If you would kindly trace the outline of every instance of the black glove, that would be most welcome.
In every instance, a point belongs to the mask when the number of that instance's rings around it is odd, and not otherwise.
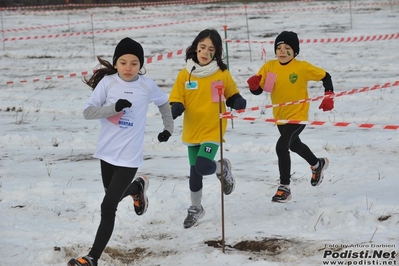
[[[115,111],[119,112],[123,110],[123,109],[127,107],[131,107],[132,106],[131,102],[127,101],[129,100],[124,99],[120,99],[116,102],[115,107]]]
[[[164,131],[158,134],[158,138],[159,142],[167,142],[169,138],[171,135],[171,133],[169,131],[165,130]]]
[[[185,109],[183,104],[179,102],[173,102],[169,103],[171,104],[171,110],[173,119],[175,119],[179,116],[181,116]]]
[[[227,98],[226,104],[227,106],[232,108],[236,110],[245,109],[246,107],[246,101],[240,94],[236,94],[234,95],[228,99]]]

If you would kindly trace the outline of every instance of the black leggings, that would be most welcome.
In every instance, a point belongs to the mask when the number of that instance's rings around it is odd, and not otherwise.
[[[101,205],[101,219],[93,245],[89,254],[92,257],[96,260],[99,259],[111,236],[114,228],[116,211],[119,203],[122,199],[128,195],[137,194],[139,191],[137,185],[130,185],[138,169],[139,168],[132,168],[115,166],[106,162],[101,159],[101,169],[102,179],[105,191],[105,195]]]
[[[318,159],[309,148],[306,144],[302,143],[299,137],[299,135],[305,127],[305,125],[295,124],[286,124],[284,125],[278,125],[278,129],[281,135],[278,140],[276,146],[276,151],[278,158],[278,163],[280,175],[280,184],[286,185],[290,185],[291,169],[291,165],[290,150],[296,153],[301,157],[307,161],[311,165],[317,165]]]
[[[190,167],[189,185],[190,191],[195,192],[199,191],[203,186],[203,176],[206,175],[210,175],[215,173],[216,169],[216,164],[214,161],[204,157],[200,156],[198,156],[196,160],[196,161],[195,165],[191,166]]]

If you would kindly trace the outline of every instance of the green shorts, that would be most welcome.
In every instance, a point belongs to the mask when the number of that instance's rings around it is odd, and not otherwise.
[[[213,161],[215,157],[219,147],[219,145],[212,143],[204,143],[200,145],[188,146],[188,150],[189,162],[190,166],[194,166],[196,162],[197,156],[201,156]]]

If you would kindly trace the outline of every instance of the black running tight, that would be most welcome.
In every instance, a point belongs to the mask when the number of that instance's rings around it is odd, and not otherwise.
[[[296,153],[301,157],[307,161],[309,165],[313,165],[317,164],[318,160],[317,158],[309,148],[306,144],[302,143],[299,137],[299,135],[305,127],[305,125],[291,124],[287,124],[283,125],[278,125],[278,129],[280,133],[280,136],[277,142],[276,147],[276,151],[278,158],[278,163],[280,175],[280,183],[284,185],[290,185],[291,169],[291,165],[290,150]]]
[[[132,168],[115,166],[106,162],[101,159],[101,169],[102,179],[105,191],[105,195],[101,205],[101,219],[93,245],[89,254],[92,257],[97,261],[100,257],[110,238],[114,229],[115,217],[118,205],[121,200],[128,195],[136,194],[140,191],[137,185],[130,185],[138,169],[139,168]]]

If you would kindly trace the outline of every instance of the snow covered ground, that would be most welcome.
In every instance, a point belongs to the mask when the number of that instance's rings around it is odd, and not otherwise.
[[[81,11],[1,11],[3,45],[0,49],[0,148],[0,265],[65,265],[70,258],[87,254],[95,235],[100,218],[100,205],[103,195],[99,162],[92,158],[98,134],[99,122],[83,120],[82,109],[91,92],[90,88],[81,82],[82,73],[93,70],[97,63],[95,55],[111,60],[115,46],[122,37],[129,36],[142,43],[147,57],[154,61],[145,65],[148,77],[153,78],[168,94],[179,70],[184,67],[184,50],[202,29],[217,28],[224,38],[227,25],[229,68],[250,108],[260,106],[262,111],[247,111],[229,124],[223,155],[232,162],[237,184],[233,194],[224,198],[225,251],[220,247],[222,231],[220,183],[215,176],[205,176],[203,204],[207,214],[195,228],[183,229],[183,221],[190,203],[187,175],[189,171],[186,147],[180,143],[182,118],[175,119],[175,132],[168,143],[158,143],[156,136],[163,128],[157,107],[150,105],[145,143],[145,165],[138,171],[151,179],[148,194],[150,204],[147,213],[141,217],[136,216],[130,199],[123,200],[118,209],[114,233],[98,265],[208,265],[330,265],[342,263],[357,265],[397,265],[399,240],[398,154],[399,140],[397,129],[382,129],[387,125],[399,125],[399,38],[399,1],[356,0],[352,1],[316,1],[242,4],[234,3],[221,3],[135,7],[92,8]],[[292,154],[292,201],[286,204],[270,203],[278,185],[277,159],[274,148],[279,133],[274,125],[263,120],[272,117],[271,108],[262,108],[270,103],[269,95],[253,96],[248,92],[246,80],[260,68],[264,61],[274,57],[272,40],[283,30],[295,30],[303,41],[298,59],[308,61],[326,69],[332,76],[336,93],[365,88],[357,92],[336,97],[334,111],[324,112],[318,109],[319,101],[311,102],[310,120],[326,121],[323,126],[308,126],[300,136],[318,156],[330,158],[330,165],[322,184],[316,188],[311,186],[309,165],[296,154]],[[310,83],[310,97],[322,96],[324,91],[321,83]],[[371,123],[371,129],[360,128],[361,123]],[[256,117],[254,122],[244,121],[242,117]],[[329,38],[344,38],[343,41],[325,41]],[[336,122],[348,122],[347,126],[337,126]],[[364,36],[362,41],[352,40]]]

